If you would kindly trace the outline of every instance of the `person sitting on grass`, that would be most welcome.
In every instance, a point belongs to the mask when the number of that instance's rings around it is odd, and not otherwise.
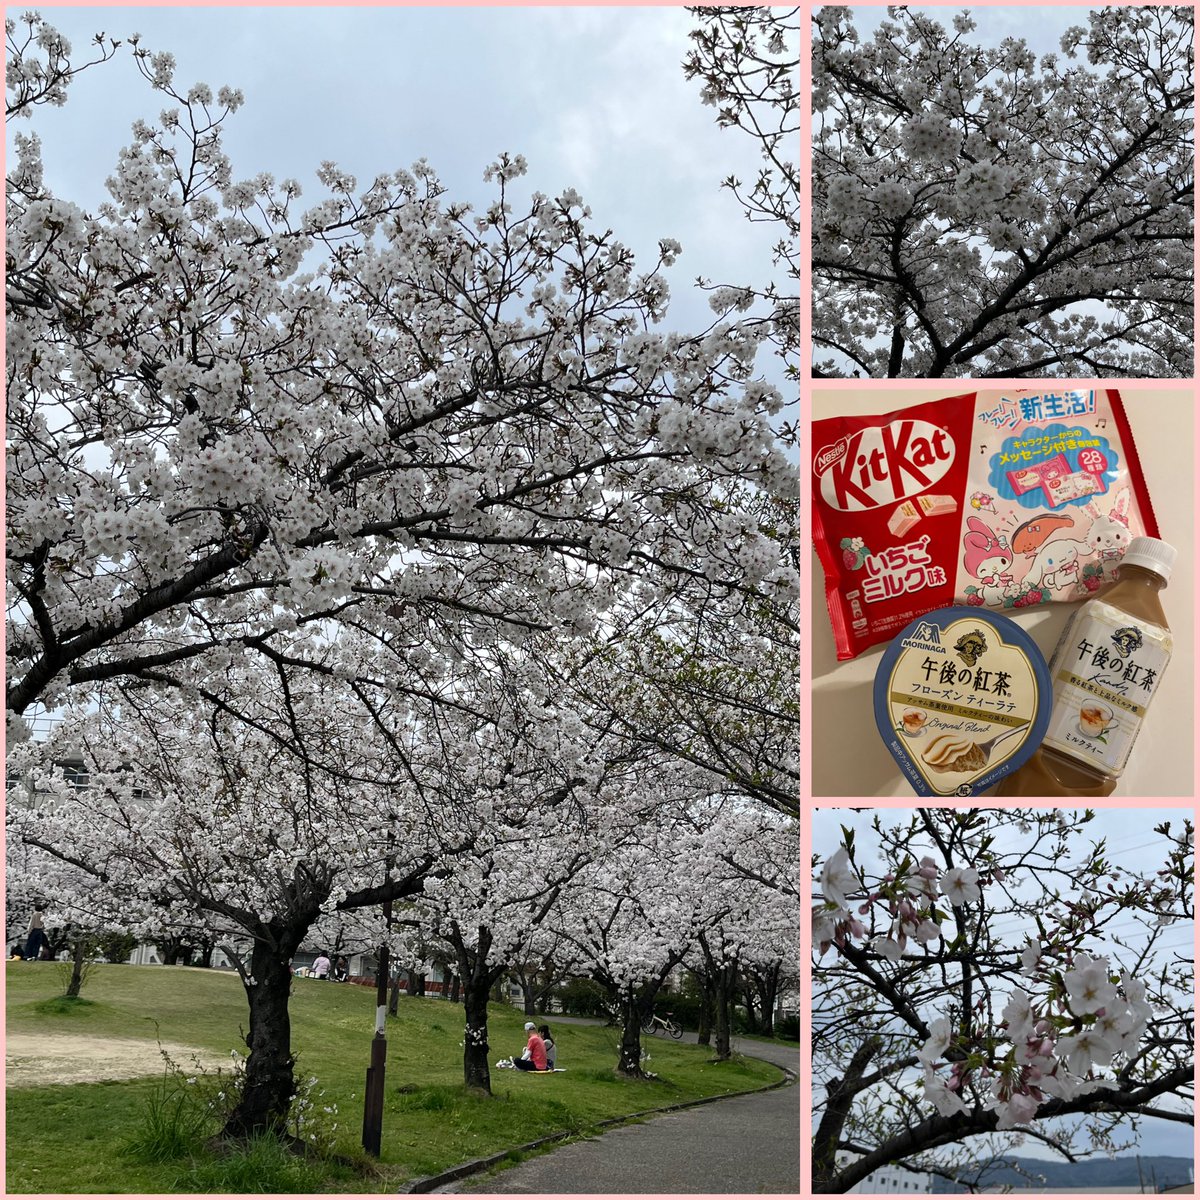
[[[528,1043],[523,1056],[513,1062],[515,1069],[527,1071],[536,1071],[543,1072],[547,1070],[547,1059],[545,1046],[533,1022],[526,1022],[524,1027],[528,1035]]]
[[[538,1032],[543,1042],[546,1055],[547,1065],[546,1069],[552,1071],[556,1069],[556,1045],[551,1035],[548,1025],[544,1024],[538,1027]]]

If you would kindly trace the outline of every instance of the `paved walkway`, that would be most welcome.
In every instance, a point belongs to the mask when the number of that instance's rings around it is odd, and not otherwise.
[[[443,1192],[479,1192],[492,1194],[647,1193],[799,1193],[799,1091],[794,1085],[754,1095],[736,1097],[648,1119],[645,1123],[617,1128],[595,1138],[570,1144],[493,1175],[476,1176],[436,1190]],[[734,1038],[736,1051],[798,1070],[799,1048]]]

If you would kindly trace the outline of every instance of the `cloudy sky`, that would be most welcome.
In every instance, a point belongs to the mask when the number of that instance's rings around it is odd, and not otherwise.
[[[96,31],[122,38],[139,31],[145,49],[170,51],[177,58],[176,86],[185,91],[194,81],[242,88],[247,104],[229,121],[226,143],[238,179],[264,172],[298,179],[313,202],[320,196],[314,168],[331,158],[365,185],[376,175],[427,158],[456,199],[483,202],[492,194],[481,178],[484,167],[503,150],[526,155],[528,188],[554,195],[571,186],[581,193],[601,230],[610,228],[650,267],[660,238],[675,237],[685,251],[669,274],[673,298],[670,325],[685,330],[709,321],[707,302],[690,285],[697,275],[730,284],[764,283],[770,275],[770,247],[779,232],[749,223],[719,181],[732,173],[747,179],[758,163],[756,148],[744,133],[716,128],[713,108],[701,104],[699,81],[685,81],[681,67],[694,21],[683,8],[231,8],[47,8],[44,15],[70,39],[79,59]],[[136,117],[155,117],[167,104],[139,77],[126,46],[113,61],[79,76],[63,109],[40,110],[34,120],[45,145],[48,184],[60,195],[90,207],[105,197],[103,185]]]
[[[1100,807],[1078,843],[1082,861],[1085,843],[1106,839],[1108,859],[1129,870],[1150,875],[1164,864],[1163,839],[1152,831],[1167,820],[1175,831],[1181,831],[1184,818],[1196,819],[1191,808],[1130,807],[1125,809]],[[856,862],[871,875],[883,866],[871,825],[877,812],[886,827],[890,824],[906,825],[910,815],[908,810],[835,809],[825,808],[812,813],[812,850],[824,861],[842,842],[841,825],[854,829]],[[1135,1138],[1138,1153],[1190,1157],[1192,1153],[1192,1128],[1171,1122],[1146,1120]],[[1165,930],[1161,945],[1164,949],[1190,956],[1195,934],[1190,925],[1178,923]],[[1028,839],[999,827],[995,831],[997,840],[993,848],[999,853],[1027,844]],[[1026,1157],[1055,1157],[1047,1147],[1029,1138],[1018,1152]],[[996,926],[1003,934],[1012,934],[1015,945],[1024,941],[1020,930],[1006,928],[1001,920]],[[1114,927],[1128,935],[1135,927],[1133,920],[1119,921]],[[916,855],[933,851],[931,847],[913,846]]]
[[[961,11],[968,10],[977,27],[967,36],[970,41],[987,45],[998,45],[1006,37],[1023,38],[1036,54],[1060,53],[1059,39],[1069,26],[1087,24],[1088,5],[1061,5],[1032,7],[1007,5],[970,4],[937,6],[913,5],[911,10],[927,15],[949,29],[954,15]],[[888,16],[886,7],[853,6],[856,26],[864,37]],[[1083,60],[1077,59],[1073,61],[1077,65]]]

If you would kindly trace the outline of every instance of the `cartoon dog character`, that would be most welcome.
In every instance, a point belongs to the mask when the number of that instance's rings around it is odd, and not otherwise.
[[[1103,564],[1119,561],[1132,538],[1128,522],[1129,489],[1123,488],[1116,494],[1111,512],[1104,514],[1093,501],[1084,506],[1084,510],[1091,518],[1091,524],[1081,537],[1051,537],[1040,545],[1025,577],[1027,582],[1040,589],[1055,589],[1077,584],[1080,579],[1080,560],[1095,559]],[[1041,524],[1048,525],[1050,520],[1043,518]],[[1072,523],[1071,532],[1076,533]]]

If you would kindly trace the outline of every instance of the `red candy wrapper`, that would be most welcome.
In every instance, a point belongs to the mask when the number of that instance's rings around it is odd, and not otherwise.
[[[1116,389],[1053,391],[983,391],[921,404],[878,416],[829,418],[812,423],[814,540],[825,571],[827,600],[839,659],[851,659],[869,647],[889,640],[915,617],[955,603],[1013,611],[1056,600],[1080,600],[1111,580],[1131,538],[1159,534],[1123,405]]]

